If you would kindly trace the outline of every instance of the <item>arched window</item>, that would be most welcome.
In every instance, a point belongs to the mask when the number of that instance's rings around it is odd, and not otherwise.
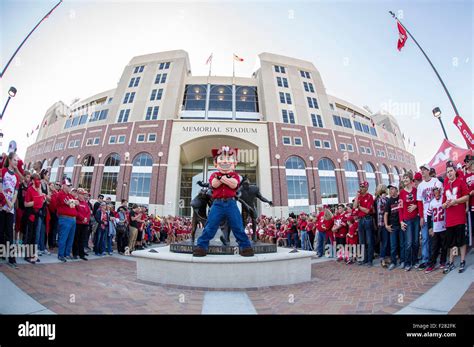
[[[49,168],[48,167],[48,161],[49,160],[45,159],[42,164],[42,170],[45,169]]]
[[[258,112],[258,99],[257,88],[249,86],[236,86],[236,112]]]
[[[318,170],[320,182],[320,189],[322,201],[323,204],[333,204],[338,203],[338,197],[337,184],[335,174],[335,168],[334,164],[330,159],[326,158],[321,158],[318,163]]]
[[[397,167],[393,166],[392,168],[393,180],[393,184],[398,187],[400,183],[400,174]]]
[[[288,190],[288,203],[289,213],[293,212],[297,214],[304,211],[309,213],[309,197],[305,163],[300,157],[292,156],[287,159],[285,165],[286,179]]]
[[[348,191],[349,201],[350,203],[354,199],[359,189],[359,179],[356,165],[352,160],[349,160],[345,161],[345,167],[344,165],[345,171],[346,183]]]
[[[95,160],[93,156],[89,155],[88,155],[83,158],[81,162],[82,164],[81,172],[79,180],[79,187],[89,190],[91,189],[92,183],[92,179],[94,168]]]
[[[366,172],[366,179],[369,184],[368,192],[372,194],[374,194],[377,186],[376,176],[375,173],[375,169],[372,163],[368,162],[364,165],[364,169]]]
[[[131,174],[130,184],[129,201],[138,203],[147,204],[149,203],[149,199],[150,191],[152,170],[153,160],[150,154],[146,153],[141,153],[136,156],[133,161],[132,176]]]
[[[52,161],[50,177],[50,182],[54,182],[58,181],[57,173],[58,173],[59,164],[59,160],[60,159],[56,158]]]
[[[186,85],[185,90],[185,96],[183,100],[183,109],[193,111],[205,110],[207,87],[206,85]]]
[[[212,85],[210,89],[210,93],[209,108],[210,111],[232,111],[232,90],[231,86],[227,85]]]
[[[382,184],[386,185],[387,187],[390,183],[389,178],[389,173],[388,169],[385,164],[382,164],[381,167]]]
[[[74,168],[75,160],[73,156],[69,156],[66,160],[64,168],[64,176],[68,177],[72,182],[73,179],[73,172]]]
[[[105,159],[104,172],[102,178],[101,190],[101,194],[114,195],[116,194],[116,190],[118,178],[118,176],[120,169],[120,157],[117,153],[113,153],[108,156],[106,160]]]

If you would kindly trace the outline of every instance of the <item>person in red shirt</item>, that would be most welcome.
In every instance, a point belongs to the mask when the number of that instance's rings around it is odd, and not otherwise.
[[[309,221],[306,227],[306,231],[309,239],[309,250],[312,251],[314,250],[314,246],[315,234],[316,230],[315,217],[313,216],[312,215],[309,219]]]
[[[58,259],[63,262],[67,262],[66,257],[72,260],[71,254],[74,238],[76,226],[77,206],[79,205],[79,201],[71,194],[71,188],[72,184],[69,178],[65,177],[62,183],[62,189],[57,194],[56,201],[58,220],[58,229],[59,233],[58,237],[59,241],[58,250]]]
[[[345,214],[345,210],[344,212],[345,207],[342,203],[337,206],[337,211],[333,218],[333,224],[332,231],[334,235],[336,243],[337,257],[337,261],[343,261],[344,253],[343,249],[346,244],[347,224],[347,220]],[[342,249],[337,249],[341,247],[338,245],[342,245]]]
[[[45,200],[45,196],[41,190],[41,181],[39,175],[35,173],[32,177],[33,184],[28,187],[25,197],[25,211],[27,219],[27,226],[25,230],[25,244],[29,245],[30,247],[34,247],[36,244],[36,224],[38,217],[40,208],[42,207]],[[40,261],[36,255],[37,254],[26,254],[25,259],[28,262],[34,264]]]
[[[358,220],[357,216],[353,217],[351,216],[347,219],[348,231],[346,237],[346,248],[345,257],[347,265],[354,263],[356,259],[357,250],[357,246],[355,246],[359,243],[358,236],[358,227],[359,229]]]
[[[322,230],[322,224],[324,220],[325,207],[323,206],[319,206],[318,209],[318,213],[316,217],[315,226],[317,233],[317,257],[321,257],[323,256],[325,240],[326,240],[326,234],[325,230]]]
[[[328,252],[330,258],[333,257],[333,243],[334,239],[332,234],[333,220],[333,215],[331,211],[328,206],[325,206],[323,211],[319,214],[319,218],[316,225],[318,232],[318,243],[317,247],[318,251],[318,257],[323,257],[326,247],[327,240],[329,239],[330,242],[329,253]]]
[[[0,243],[6,246],[8,243],[13,246],[15,205],[17,198],[21,178],[18,173],[18,157],[15,152],[10,152],[5,159],[3,168],[0,168],[0,190],[4,195],[5,199],[5,203],[0,206]],[[8,265],[16,269],[16,261],[15,257],[9,257]]]
[[[442,273],[447,273],[454,269],[454,258],[459,247],[461,259],[459,270],[461,274],[465,269],[466,241],[465,229],[466,231],[466,204],[469,198],[469,190],[465,181],[457,176],[455,167],[453,162],[447,161],[446,168],[447,177],[444,182],[443,201],[443,208],[445,209],[446,227],[446,241],[450,256],[449,262]]]
[[[251,246],[249,239],[245,233],[241,216],[235,198],[240,179],[239,175],[234,171],[237,164],[237,149],[231,148],[227,146],[223,146],[219,149],[213,149],[212,153],[217,171],[210,176],[209,181],[212,191],[213,204],[210,210],[207,223],[201,235],[197,241],[197,246],[193,252],[193,256],[201,257],[206,256],[210,241],[216,233],[222,220],[227,217],[227,220],[239,244],[240,252],[240,256],[253,256],[254,252]]]
[[[418,257],[420,233],[420,219],[423,219],[423,213],[420,209],[417,200],[417,188],[414,187],[414,182],[412,172],[408,172],[403,175],[404,188],[400,192],[399,197],[400,201],[399,214],[399,218],[402,231],[405,232],[406,247],[405,250],[405,271],[410,271],[418,262]]]
[[[85,196],[87,193],[82,187],[77,190],[79,205],[77,205],[76,228],[72,252],[74,260],[79,256],[79,258],[86,261],[88,260],[85,256],[84,247],[85,243],[85,239],[88,234],[88,229],[91,216],[91,211],[90,207],[85,198]]]
[[[353,207],[358,210],[357,215],[359,219],[359,238],[360,244],[364,246],[364,256],[358,263],[360,266],[365,264],[370,267],[373,265],[374,251],[374,239],[373,220],[372,216],[373,212],[374,200],[373,196],[368,192],[369,184],[366,180],[360,183],[359,190],[355,198]]]
[[[308,224],[307,220],[307,216],[304,212],[299,215],[297,226],[298,232],[300,236],[300,241],[301,245],[300,245],[303,250],[308,250],[310,249],[308,235],[306,229],[307,224]]]
[[[56,201],[58,190],[58,186],[54,183],[50,183],[49,188],[50,186],[51,198],[49,202],[48,207],[50,218],[50,231],[48,235],[48,248],[51,250],[57,246],[57,240],[58,222]]]
[[[464,160],[465,164],[466,164],[465,169],[464,179],[468,187],[469,191],[469,203],[468,222],[469,240],[469,244],[472,245],[472,241],[474,237],[474,155],[467,154]]]

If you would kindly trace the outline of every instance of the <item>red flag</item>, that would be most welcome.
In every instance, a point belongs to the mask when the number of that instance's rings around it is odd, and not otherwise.
[[[474,137],[469,127],[463,119],[463,118],[458,115],[454,118],[453,122],[455,125],[460,131],[467,144],[470,149],[474,149]]]
[[[242,62],[243,60],[244,62],[244,59],[238,56],[234,53],[233,55],[234,59],[234,60]]]
[[[401,50],[404,46],[407,39],[407,33],[405,29],[400,23],[401,22],[397,21],[397,24],[399,32],[399,38],[397,46],[398,50],[401,51]]]

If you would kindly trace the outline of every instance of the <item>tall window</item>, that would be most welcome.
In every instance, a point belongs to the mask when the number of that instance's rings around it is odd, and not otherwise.
[[[309,212],[309,202],[308,187],[305,163],[300,157],[292,156],[287,159],[285,166],[286,168],[286,179],[288,190],[288,203],[289,213],[293,212],[298,215],[301,212]]]
[[[333,204],[338,202],[338,197],[337,184],[335,174],[335,168],[334,164],[330,159],[326,158],[321,158],[318,163],[318,171],[320,179],[320,189],[322,201],[323,204]]]
[[[73,172],[74,168],[75,160],[73,156],[69,156],[71,157],[68,157],[65,163],[64,172],[64,176],[68,177],[72,182],[73,175]]]
[[[346,162],[345,160],[345,172],[346,184],[348,192],[349,202],[353,202],[352,201],[355,197],[359,188],[359,181],[356,164],[351,160],[347,160]]]
[[[323,128],[323,125],[321,115],[317,114],[311,114],[312,125],[315,127],[318,127]]]
[[[212,111],[232,111],[232,90],[231,86],[225,85],[211,85],[210,93],[209,110]]]
[[[282,115],[283,121],[284,123],[295,124],[295,119],[293,111],[283,110],[282,111]]]
[[[59,163],[59,159],[57,158],[55,159],[54,159],[51,166],[50,181],[50,182],[54,182],[58,181],[57,172],[58,174]]]
[[[120,123],[124,123],[128,122],[129,115],[130,113],[130,109],[126,109],[124,110],[120,110],[119,117],[117,122]]]
[[[389,174],[388,169],[385,164],[382,164],[381,167],[382,184],[386,185],[388,186],[390,182],[389,179]]]
[[[186,85],[185,91],[185,95],[183,101],[183,109],[193,111],[205,110],[206,98],[207,89],[206,85]]]
[[[101,194],[114,195],[116,194],[116,192],[119,170],[120,172],[120,157],[117,153],[113,153],[108,156],[105,162],[104,168],[104,172],[102,178],[101,190]]]
[[[258,106],[258,102],[257,87],[240,86],[236,86],[236,112],[259,112]]]
[[[366,172],[366,177],[368,184],[369,182],[369,187],[368,191],[372,194],[374,194],[376,189],[377,184],[376,179],[375,170],[373,164],[372,164],[369,162],[367,162],[364,167],[364,168]]]
[[[146,153],[142,153],[137,155],[133,161],[133,166],[132,173],[130,181],[130,201],[134,201],[132,197],[136,198],[138,197],[149,198],[151,181],[152,169],[153,161],[151,155]]]
[[[92,185],[92,178],[94,169],[95,159],[90,155],[88,155],[83,158],[82,163],[81,171],[79,181],[79,187],[89,190],[91,190],[90,189]]]

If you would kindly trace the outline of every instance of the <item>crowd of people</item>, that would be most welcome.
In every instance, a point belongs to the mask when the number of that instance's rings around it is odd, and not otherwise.
[[[405,173],[399,185],[377,185],[374,196],[368,192],[369,184],[365,181],[360,183],[360,189],[352,203],[333,206],[320,206],[316,214],[302,213],[296,217],[293,213],[286,219],[275,219],[271,217],[261,216],[257,221],[256,233],[260,241],[307,250],[316,250],[318,257],[327,256],[351,264],[356,262],[360,265],[372,266],[375,255],[379,256],[382,267],[392,270],[398,268],[409,271],[415,268],[429,273],[440,267],[446,274],[455,268],[454,261],[456,256],[460,256],[459,272],[463,272],[466,266],[465,258],[468,243],[472,242],[474,215],[474,157],[469,155],[464,160],[465,166],[457,166],[449,160],[446,165],[446,172],[438,178],[434,169],[425,164],[414,174],[410,171]],[[246,231],[248,235],[252,235],[252,224],[247,224]]]
[[[463,168],[456,167],[452,162],[447,162],[444,180],[440,180],[428,165],[421,165],[419,173],[406,172],[399,186],[381,184],[376,188],[374,196],[368,192],[369,184],[365,181],[360,183],[360,189],[352,203],[333,206],[320,206],[315,214],[291,214],[286,219],[264,216],[257,217],[255,231],[260,242],[273,243],[283,247],[290,247],[316,251],[318,257],[328,256],[347,263],[372,266],[375,255],[379,256],[382,267],[392,270],[398,267],[407,271],[417,268],[428,273],[439,267],[446,273],[453,269],[455,256],[460,255],[459,271],[465,270],[466,243],[474,221],[474,157],[467,156]],[[151,215],[145,206],[131,205],[124,199],[118,207],[102,194],[93,200],[88,191],[82,188],[73,188],[70,179],[65,176],[61,182],[49,182],[50,172],[46,169],[41,169],[41,162],[35,163],[32,171],[23,170],[23,164],[13,150],[1,160],[0,191],[0,242],[5,245],[20,244],[34,246],[35,252],[24,257],[31,265],[40,262],[43,255],[50,255],[54,249],[62,263],[72,259],[86,259],[91,251],[97,256],[113,255],[115,249],[118,254],[129,255],[132,251],[143,249],[154,243],[167,243],[183,241],[191,238],[191,218],[175,216],[162,217]],[[253,227],[250,222],[244,229],[251,240],[253,234]],[[16,267],[16,256],[8,256],[8,265]]]
[[[46,169],[41,169],[41,162],[35,163],[32,171],[24,170],[22,162],[13,150],[1,160],[0,191],[0,243],[6,246],[19,245],[28,246],[34,251],[25,253],[24,259],[31,264],[41,262],[41,256],[57,252],[58,259],[64,262],[74,259],[88,260],[87,256],[92,252],[97,256],[113,255],[115,249],[118,254],[129,255],[135,250],[141,250],[154,243],[167,243],[186,240],[191,236],[191,219],[183,217],[162,217],[151,215],[146,207],[134,204],[130,205],[125,198],[117,208],[110,198],[105,199],[101,193],[94,201],[86,189],[73,187],[70,179],[65,176],[61,182],[50,182],[50,172]],[[12,267],[17,268],[15,252],[9,251],[8,264]]]

